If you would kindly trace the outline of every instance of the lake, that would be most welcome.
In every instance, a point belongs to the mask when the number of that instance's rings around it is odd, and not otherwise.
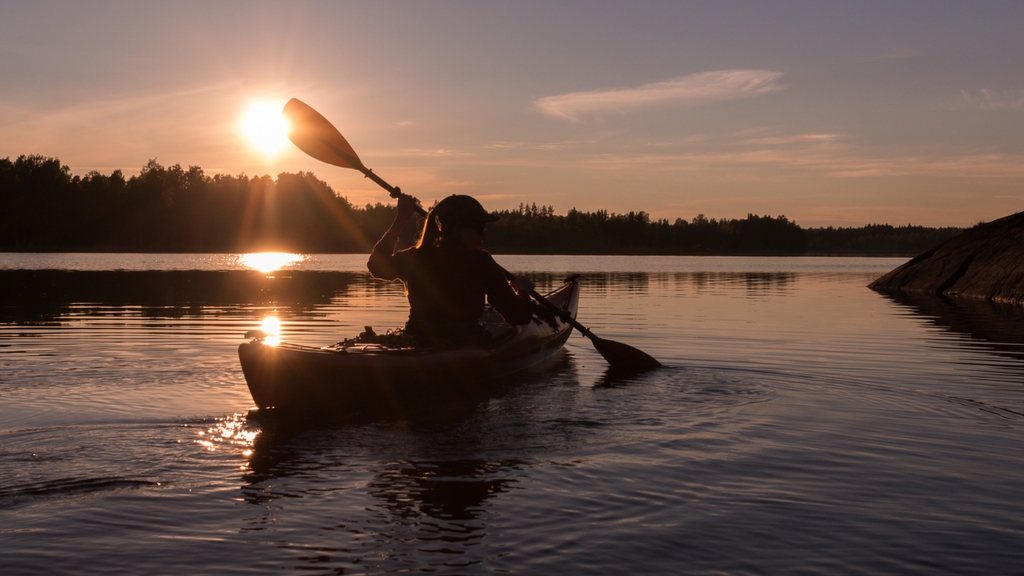
[[[410,417],[282,423],[248,416],[252,402],[236,358],[244,332],[278,317],[283,341],[327,345],[372,325],[378,331],[403,324],[408,307],[401,286],[372,280],[360,255],[308,255],[275,261],[236,255],[0,254],[0,565],[4,574],[223,574],[291,571],[304,574],[431,573],[716,574],[1024,574],[1024,312],[984,302],[882,295],[864,287],[904,259],[824,258],[496,256],[507,269],[531,276],[543,294],[572,273],[583,274],[579,320],[600,336],[638,347],[664,362],[664,368],[631,377],[612,374],[586,339],[574,334],[561,354],[484,398]]]

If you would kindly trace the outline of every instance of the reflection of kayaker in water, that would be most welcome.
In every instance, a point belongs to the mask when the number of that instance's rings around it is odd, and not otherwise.
[[[410,305],[410,314],[405,330],[414,340],[434,346],[456,346],[480,344],[487,340],[479,321],[486,301],[511,325],[528,324],[532,316],[532,305],[528,297],[534,286],[529,279],[520,276],[509,285],[502,270],[489,253],[481,249],[485,236],[485,225],[499,218],[486,212],[477,200],[467,195],[452,195],[439,202],[427,216],[420,240],[415,247],[395,252],[400,233],[416,210],[416,199],[404,194],[399,198],[398,212],[390,228],[373,248],[367,266],[372,276],[385,280],[401,280],[405,283]]]

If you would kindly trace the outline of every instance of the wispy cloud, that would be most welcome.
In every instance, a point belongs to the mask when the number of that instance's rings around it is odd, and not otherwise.
[[[236,127],[239,110],[246,97],[237,83],[222,82],[212,85],[189,87],[172,92],[151,92],[88,100],[61,107],[48,107],[26,103],[0,104],[0,129],[22,148],[14,154],[39,152],[48,155],[57,155],[75,169],[79,166],[100,167],[120,164],[117,168],[130,169],[153,157],[165,162],[193,162],[207,154],[238,150],[250,151]],[[0,156],[7,154],[6,143],[0,146]],[[211,162],[206,162],[205,169],[212,171]]]
[[[1016,153],[992,153],[988,149],[936,151],[930,147],[905,149],[899,152],[879,153],[850,134],[822,132],[789,132],[769,126],[694,140],[686,139],[673,143],[647,143],[609,151],[599,144],[579,142],[569,146],[555,146],[562,143],[532,143],[509,141],[491,143],[473,152],[456,150],[444,155],[433,155],[432,160],[447,161],[445,167],[477,167],[572,171],[580,168],[592,173],[632,177],[638,174],[671,173],[705,174],[709,177],[732,181],[797,181],[804,178],[826,178],[844,180],[879,178],[941,178],[993,183],[1024,183],[1024,156]],[[405,151],[404,159],[414,164],[416,159],[410,151]]]
[[[996,154],[981,154],[933,157],[923,156],[873,157],[842,148],[784,148],[780,147],[731,152],[726,151],[672,154],[600,155],[587,159],[591,169],[629,172],[658,170],[673,172],[696,172],[716,171],[734,180],[764,180],[780,177],[804,177],[816,175],[833,178],[926,177],[960,178],[978,181],[1020,182],[1024,175],[1024,158],[1018,155]]]
[[[425,148],[379,148],[365,147],[366,157],[371,157],[378,161],[384,159],[394,159],[398,158],[410,160],[447,158],[473,156],[471,152],[456,149],[442,148],[427,149]]]
[[[821,134],[810,133],[785,136],[778,136],[754,138],[743,141],[744,144],[758,145],[778,145],[799,144],[830,143],[838,140],[843,136],[838,134],[820,133]]]
[[[542,112],[548,115],[576,121],[583,115],[607,112],[616,112],[665,103],[692,104],[747,98],[780,90],[786,87],[779,82],[783,73],[769,70],[721,70],[693,74],[664,81],[646,84],[637,87],[577,92],[544,97],[534,103]]]
[[[960,110],[970,109],[991,110],[1024,110],[1024,91],[999,91],[983,88],[975,91],[962,90],[960,96],[937,105],[939,109]]]
[[[532,143],[508,141],[498,141],[493,143],[484,145],[484,149],[491,149],[524,150],[555,151],[570,150],[578,147],[580,143],[572,141],[552,142]]]

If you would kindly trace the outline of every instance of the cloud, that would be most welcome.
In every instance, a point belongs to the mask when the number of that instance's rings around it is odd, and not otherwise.
[[[572,141],[533,143],[505,141],[498,141],[482,146],[486,149],[526,150],[537,151],[544,151],[548,152],[553,151],[570,150],[578,147],[579,143]]]
[[[810,177],[841,179],[888,178],[953,178],[977,182],[1000,182],[1018,184],[1024,180],[1024,155],[1011,153],[990,153],[986,151],[941,153],[931,150],[909,150],[903,154],[876,154],[853,142],[849,136],[841,133],[786,133],[748,138],[746,133],[736,133],[713,145],[687,146],[675,151],[658,150],[652,145],[646,151],[584,152],[560,160],[567,165],[585,166],[588,171],[610,174],[668,173],[715,174],[732,181],[791,180]]]
[[[486,167],[496,169],[556,170],[558,174],[580,169],[614,178],[633,178],[639,174],[687,174],[733,181],[764,182],[769,180],[793,182],[805,178],[824,178],[850,181],[875,178],[938,178],[1019,185],[1024,181],[1024,155],[1017,153],[992,153],[987,150],[964,150],[936,151],[929,146],[886,153],[874,150],[850,134],[825,132],[790,132],[769,126],[732,133],[664,143],[658,142],[635,145],[610,151],[600,144],[577,143],[564,147],[551,143],[534,143],[511,141],[494,142],[472,152],[457,149],[442,158],[435,156],[431,160],[445,161],[448,168]],[[411,163],[415,156],[397,154]],[[675,176],[665,176],[667,180],[674,181]]]
[[[0,154],[5,154],[10,142],[17,142],[21,150],[13,150],[15,154],[39,152],[48,155],[56,155],[71,165],[104,166],[125,162],[118,168],[127,169],[155,156],[166,162],[168,154],[174,154],[172,163],[179,162],[178,153],[187,161],[209,151],[238,149],[241,137],[237,130],[238,104],[245,101],[236,83],[224,82],[217,84],[185,88],[171,92],[133,94],[111,98],[100,98],[57,107],[24,103],[0,105],[0,128],[10,139],[0,146]]]
[[[780,90],[786,87],[779,82],[783,73],[769,70],[721,70],[693,74],[660,82],[645,84],[638,87],[568,93],[540,98],[534,103],[544,114],[575,121],[582,115],[606,112],[616,112],[665,103],[692,104],[747,98]]]
[[[809,133],[786,136],[754,138],[746,140],[742,143],[754,145],[778,145],[799,144],[822,143],[828,143],[835,142],[844,136],[839,134],[819,133],[821,134]]]
[[[980,181],[1020,182],[1024,177],[1024,157],[1019,155],[997,154],[976,154],[934,157],[918,156],[896,156],[876,157],[859,154],[847,148],[817,148],[771,148],[733,152],[728,151],[669,154],[601,155],[588,158],[587,163],[592,170],[618,171],[627,173],[653,170],[696,173],[716,171],[734,180],[764,181],[774,176],[804,177],[816,174],[821,176],[841,179],[890,177],[959,178]]]
[[[971,109],[988,110],[1024,110],[1024,92],[998,91],[983,88],[972,92],[962,90],[960,96],[951,100],[939,104],[935,106],[940,109],[957,110]]]

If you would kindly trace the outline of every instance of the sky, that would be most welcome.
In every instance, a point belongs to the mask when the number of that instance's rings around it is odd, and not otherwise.
[[[36,154],[58,158],[80,176],[92,171],[137,174],[146,161],[199,166],[209,175],[311,171],[356,205],[389,200],[385,192],[357,172],[320,163],[290,146],[270,157],[251,145],[240,129],[240,117],[253,102],[301,99],[333,122],[374,172],[427,204],[450,194],[472,194],[489,209],[514,208],[521,203],[553,206],[560,215],[569,210],[647,211],[653,218],[741,218],[750,213],[786,216],[802,226],[859,226],[871,223],[967,226],[1024,210],[1024,2],[729,2],[556,1],[272,2],[64,2],[0,0],[0,158]]]

